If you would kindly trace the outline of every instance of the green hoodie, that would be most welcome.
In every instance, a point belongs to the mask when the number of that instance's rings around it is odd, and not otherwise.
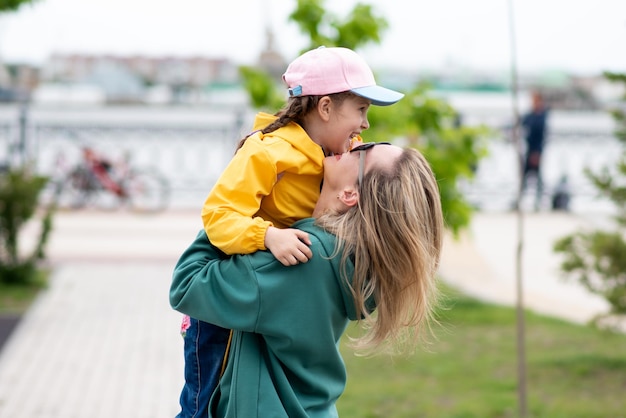
[[[173,308],[194,318],[234,330],[227,368],[211,400],[210,417],[266,418],[281,417],[337,417],[335,403],[345,388],[346,370],[339,349],[339,341],[350,320],[356,320],[356,311],[352,296],[341,275],[340,257],[330,258],[335,248],[336,237],[314,225],[314,220],[310,218],[297,222],[293,226],[309,233],[313,257],[306,263],[286,267],[276,260],[270,252],[262,251],[246,255],[226,256],[211,244],[202,230],[190,247],[185,251],[176,265],[170,291],[170,303]],[[353,265],[348,261],[347,272],[349,278],[353,273]]]

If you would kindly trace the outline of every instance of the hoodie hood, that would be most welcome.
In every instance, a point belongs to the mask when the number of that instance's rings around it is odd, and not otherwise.
[[[321,163],[324,157],[324,152],[322,147],[314,141],[300,125],[294,122],[290,122],[289,124],[274,131],[266,134],[259,133],[262,140],[273,138],[277,138],[289,144],[294,148],[303,154],[312,161],[319,161]],[[259,131],[275,121],[278,117],[260,111],[256,116],[253,126],[254,131]]]
[[[340,288],[344,307],[347,316],[352,322],[361,318],[357,314],[353,296],[348,285],[348,280],[351,282],[354,271],[353,258],[347,258],[345,268],[341,265],[341,255],[337,255],[329,260],[335,273],[335,277],[339,280],[338,284]],[[333,254],[335,250],[334,244],[334,240],[330,241],[324,238],[328,233],[316,225],[314,218],[297,221],[293,226],[294,228],[305,229],[309,234],[314,236],[319,239],[327,254]],[[344,278],[346,274],[348,279]],[[345,271],[345,275],[341,273]]]

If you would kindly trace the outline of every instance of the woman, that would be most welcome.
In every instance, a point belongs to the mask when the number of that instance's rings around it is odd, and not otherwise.
[[[234,330],[227,366],[210,403],[210,417],[333,417],[337,415],[335,403],[345,388],[346,371],[337,345],[350,320],[360,320],[367,330],[363,337],[352,341],[356,348],[368,351],[390,348],[402,348],[399,343],[409,343],[409,348],[415,345],[432,312],[436,291],[435,277],[442,244],[443,223],[437,182],[426,161],[418,151],[385,144],[370,143],[353,148],[350,152],[324,159],[324,185],[312,217],[298,222],[292,226],[307,232],[311,239],[313,256],[307,263],[285,267],[266,251],[228,257],[210,245],[203,231],[181,257],[176,267],[170,292],[170,303],[174,309],[197,318]]]

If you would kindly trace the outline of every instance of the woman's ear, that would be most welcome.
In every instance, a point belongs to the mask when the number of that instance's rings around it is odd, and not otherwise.
[[[342,203],[349,207],[353,207],[358,203],[359,199],[359,193],[354,187],[350,187],[345,189],[340,193],[339,193],[338,197]]]
[[[332,101],[329,96],[324,96],[318,101],[317,108],[317,109],[321,119],[325,121],[328,121],[330,117],[331,109],[332,105]]]

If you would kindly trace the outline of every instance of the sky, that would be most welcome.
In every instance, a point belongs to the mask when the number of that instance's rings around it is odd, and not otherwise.
[[[394,68],[421,70],[464,69],[474,71],[509,71],[514,62],[519,72],[559,71],[582,75],[594,75],[606,70],[626,72],[626,0],[360,0],[373,6],[377,15],[386,18],[391,27],[383,34],[381,45],[369,46],[359,50],[373,69]],[[0,58],[6,62],[20,62],[40,65],[53,53],[76,53],[162,56],[167,55],[186,56],[197,55],[230,59],[239,64],[253,64],[266,43],[265,30],[270,26],[275,34],[276,48],[290,62],[307,43],[295,24],[288,21],[288,15],[295,8],[296,0],[43,0],[38,0],[32,5],[22,6],[17,12],[0,15]],[[328,11],[341,17],[356,4],[358,0],[325,0]]]

